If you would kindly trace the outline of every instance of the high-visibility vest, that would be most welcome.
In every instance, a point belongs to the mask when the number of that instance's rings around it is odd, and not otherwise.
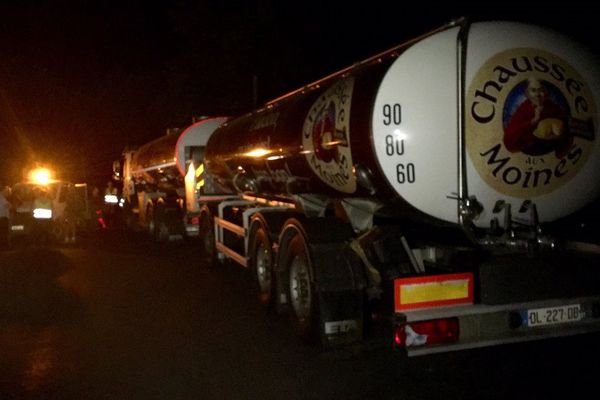
[[[34,209],[39,208],[48,209],[52,209],[52,200],[47,197],[36,197],[34,200],[33,205]]]

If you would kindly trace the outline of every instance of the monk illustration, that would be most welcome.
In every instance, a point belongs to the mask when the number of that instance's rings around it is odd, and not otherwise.
[[[504,134],[504,144],[509,153],[521,152],[528,155],[537,156],[546,154],[553,151],[558,159],[563,158],[570,148],[573,142],[573,138],[569,131],[568,120],[568,112],[553,102],[550,98],[544,82],[534,77],[527,79],[525,91],[526,98],[518,107],[505,125]]]

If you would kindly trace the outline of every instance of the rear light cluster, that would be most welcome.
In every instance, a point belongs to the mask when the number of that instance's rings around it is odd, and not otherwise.
[[[409,347],[426,346],[451,343],[458,341],[459,335],[459,323],[457,318],[446,318],[433,320],[404,323],[395,327],[394,340],[395,345],[401,347]]]
[[[423,276],[394,279],[394,289],[395,313],[406,315],[418,311],[473,304],[474,300],[474,278],[471,272]],[[457,342],[459,338],[459,322],[457,317],[405,322],[401,322],[395,327],[394,336],[394,342],[395,346],[404,348],[445,344]]]
[[[188,220],[188,224],[195,225],[199,225],[199,217],[197,216],[193,216],[195,217],[189,217]]]

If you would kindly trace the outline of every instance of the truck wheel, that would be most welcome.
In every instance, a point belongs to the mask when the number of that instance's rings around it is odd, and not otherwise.
[[[136,225],[136,219],[134,214],[133,213],[131,204],[127,201],[124,203],[123,212],[122,211],[124,226],[128,229],[134,230],[138,228]]]
[[[153,240],[157,243],[164,243],[168,241],[170,236],[170,232],[169,227],[167,223],[167,217],[164,206],[161,202],[151,207],[151,213],[146,215],[149,215],[149,232]]]
[[[148,232],[151,237],[154,237],[155,225],[154,211],[154,207],[152,203],[148,203],[146,207],[145,219],[147,222],[147,228]]]
[[[318,339],[317,330],[319,317],[317,299],[314,281],[312,274],[312,264],[307,242],[303,234],[297,226],[289,225],[284,230],[282,236],[284,240],[281,257],[281,262],[280,266],[284,272],[284,276],[287,276],[287,295],[290,303],[292,323],[300,336],[305,342],[313,343]]]
[[[51,241],[58,244],[62,244],[65,243],[66,232],[60,224],[56,222],[54,222],[49,229],[49,237]]]
[[[209,268],[215,267],[217,263],[217,258],[214,231],[214,223],[211,212],[206,208],[201,211],[199,223],[199,237],[201,245],[201,253],[206,264]]]
[[[159,243],[163,243],[168,241],[170,236],[170,234],[169,229],[164,220],[165,219],[157,219],[154,226],[155,226],[154,233],[154,240]]]
[[[249,259],[249,267],[253,289],[257,295],[258,300],[261,304],[266,306],[270,304],[273,296],[273,261],[272,246],[266,229],[263,222],[255,221],[250,230]]]

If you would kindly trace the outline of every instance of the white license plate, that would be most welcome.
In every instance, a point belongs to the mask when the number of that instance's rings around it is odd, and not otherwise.
[[[568,305],[525,310],[523,313],[524,324],[529,327],[559,324],[564,323],[578,321],[585,317],[584,312],[580,304],[572,304]]]
[[[342,320],[344,321],[339,321],[325,322],[325,333],[328,335],[341,334],[346,333],[353,330],[356,330],[357,324],[355,320]]]
[[[12,231],[22,231],[24,230],[24,226],[22,225],[12,225],[11,228]]]

